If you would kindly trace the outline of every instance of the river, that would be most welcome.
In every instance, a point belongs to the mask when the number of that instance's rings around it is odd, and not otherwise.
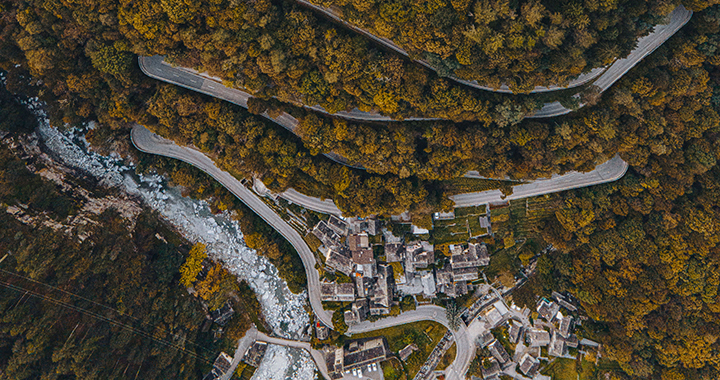
[[[266,258],[246,246],[238,223],[229,212],[213,214],[205,201],[182,196],[178,188],[169,186],[165,178],[156,174],[144,175],[135,173],[134,166],[115,154],[104,156],[92,151],[84,137],[84,131],[93,127],[92,123],[85,127],[69,128],[62,132],[50,126],[40,107],[30,106],[38,116],[39,126],[37,132],[51,154],[68,166],[82,171],[97,179],[103,186],[119,188],[131,194],[139,196],[146,204],[177,229],[185,238],[194,243],[201,242],[205,244],[210,257],[219,262],[239,279],[247,281],[259,300],[264,318],[278,336],[290,339],[299,339],[305,335],[310,322],[306,307],[307,297],[306,293],[294,294],[289,290],[286,282],[279,277],[277,268]],[[253,379],[311,379],[315,377],[315,366],[307,351],[277,346],[272,346]]]

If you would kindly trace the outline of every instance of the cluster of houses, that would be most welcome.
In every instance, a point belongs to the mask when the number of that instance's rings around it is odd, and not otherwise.
[[[323,243],[319,250],[326,256],[325,264],[328,269],[345,274],[351,278],[352,283],[321,283],[321,297],[323,301],[336,302],[352,302],[351,309],[345,312],[345,322],[349,324],[360,323],[369,316],[379,316],[389,314],[394,303],[395,296],[421,295],[427,299],[435,298],[438,293],[443,293],[451,298],[467,294],[472,287],[471,282],[479,279],[479,268],[489,264],[490,258],[487,248],[484,244],[455,245],[450,247],[450,258],[437,264],[433,245],[426,241],[416,241],[406,242],[387,231],[381,231],[379,222],[374,219],[364,219],[354,218],[343,220],[333,215],[326,221],[321,221],[314,227],[313,234]],[[377,262],[370,239],[379,234],[384,234],[384,262]]]
[[[395,290],[395,282],[391,266],[385,263],[378,263],[375,258],[369,236],[377,236],[379,229],[379,222],[374,219],[365,219],[353,218],[346,221],[332,215],[328,220],[319,222],[312,232],[323,244],[321,250],[325,255],[325,265],[329,268],[350,277],[352,283],[321,283],[321,297],[322,301],[347,302],[353,302],[351,309],[345,313],[346,323],[357,323],[366,319],[368,315],[388,315],[393,305]]]
[[[478,345],[487,350],[488,356],[484,361],[484,365],[482,369],[483,379],[498,380],[502,374],[517,378],[523,376],[527,378],[539,379],[546,378],[538,373],[543,360],[547,361],[552,357],[576,358],[569,354],[569,348],[578,348],[581,343],[573,332],[576,322],[571,314],[578,310],[566,296],[553,292],[552,301],[544,298],[538,301],[537,308],[538,318],[531,322],[528,316],[530,310],[524,309],[523,313],[513,312],[499,300],[482,315],[488,330],[478,338]],[[490,330],[502,326],[507,327],[506,342],[510,347],[500,342]],[[582,343],[591,346],[597,346],[595,342],[584,340]],[[508,353],[507,348],[511,348],[512,356]]]

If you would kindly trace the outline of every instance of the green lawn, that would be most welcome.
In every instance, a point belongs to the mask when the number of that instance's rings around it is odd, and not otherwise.
[[[406,375],[402,364],[398,358],[392,358],[382,362],[381,365],[385,380],[406,380]]]
[[[256,368],[247,364],[241,362],[236,369],[233,375],[232,380],[249,380],[253,375],[256,370]]]
[[[487,214],[487,210],[486,205],[482,205],[478,206],[466,207],[460,208],[456,208],[454,211],[456,218],[461,218],[471,216],[481,216]]]
[[[579,380],[595,380],[596,376],[597,368],[594,362],[586,360],[583,358],[580,363],[579,376]]]
[[[413,343],[417,345],[419,349],[410,356],[404,365],[409,378],[413,378],[427,359],[434,348],[442,338],[447,331],[445,327],[435,322],[429,321],[418,322],[407,324],[360,334],[353,335],[352,339],[366,338],[380,336],[384,336],[387,340],[390,350],[396,353],[407,345]]]
[[[576,360],[564,358],[556,358],[553,362],[546,366],[541,370],[541,373],[547,375],[551,376],[553,380],[578,380],[578,373],[576,367]]]

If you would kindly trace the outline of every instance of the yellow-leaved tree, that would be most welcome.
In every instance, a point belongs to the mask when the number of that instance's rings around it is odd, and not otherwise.
[[[202,261],[207,257],[206,246],[202,243],[196,243],[191,250],[184,264],[180,268],[181,277],[180,281],[183,286],[190,287],[195,280],[202,268]]]

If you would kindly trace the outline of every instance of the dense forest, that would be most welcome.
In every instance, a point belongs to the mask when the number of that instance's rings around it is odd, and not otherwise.
[[[528,92],[536,86],[560,85],[593,68],[605,66],[630,53],[638,37],[645,35],[681,2],[677,1],[642,1],[632,0],[575,2],[550,0],[519,1],[499,0],[430,0],[424,1],[394,0],[353,1],[349,0],[312,0],[317,4],[329,8],[345,20],[380,37],[390,39],[414,57],[428,62],[443,76],[453,75],[461,79],[477,80],[480,84],[495,87],[506,84],[515,92]],[[692,7],[701,5],[691,2],[684,2]]]
[[[586,170],[619,152],[640,170],[649,154],[670,154],[717,123],[717,114],[708,103],[716,84],[708,80],[716,66],[713,44],[702,41],[716,23],[710,12],[702,12],[684,29],[606,93],[595,106],[588,106],[569,116],[546,121],[525,120],[519,123],[479,125],[473,122],[384,123],[363,125],[312,115],[301,109],[294,111],[302,119],[303,141],[278,127],[235,106],[148,79],[137,69],[133,54],[172,54],[189,58],[195,45],[209,49],[215,44],[205,42],[216,30],[198,17],[218,5],[178,8],[188,12],[185,19],[169,19],[168,3],[134,4],[136,14],[117,3],[61,3],[7,2],[3,4],[0,64],[8,71],[8,86],[21,91],[27,78],[42,79],[41,97],[49,99],[56,122],[95,118],[111,129],[124,129],[134,120],[182,143],[191,143],[213,154],[229,171],[246,177],[260,175],[275,190],[292,186],[334,199],[350,214],[393,213],[409,209],[417,213],[449,207],[443,182],[474,169],[489,177],[533,178],[567,170]],[[314,154],[331,150],[361,162],[369,172],[351,170]],[[268,9],[297,9],[268,2],[258,2],[254,8],[240,7],[259,17],[258,5],[266,4]],[[449,109],[454,104],[432,99],[432,103]],[[193,55],[212,61],[212,53]],[[309,11],[297,10],[298,14],[313,18]],[[698,9],[709,4],[699,2],[693,6]],[[449,82],[438,79],[447,90]],[[496,109],[512,110],[500,104]],[[473,99],[459,96],[446,99]],[[275,85],[276,92],[286,87]],[[223,18],[234,13],[222,12]],[[653,120],[652,125],[639,120]],[[256,21],[270,27],[267,21]]]
[[[538,272],[515,296],[518,302],[534,305],[534,295],[557,290],[567,290],[576,296],[589,316],[595,320],[585,328],[604,343],[607,357],[618,362],[621,368],[613,373],[615,379],[646,378],[669,380],[698,379],[717,379],[720,373],[717,361],[720,350],[716,337],[719,330],[718,284],[720,209],[720,169],[717,164],[720,154],[718,122],[705,119],[702,115],[715,115],[720,104],[720,80],[715,53],[720,41],[718,24],[720,9],[716,6],[702,13],[687,38],[681,41],[674,41],[669,47],[674,53],[633,73],[632,81],[612,91],[614,101],[628,111],[616,121],[636,126],[634,139],[646,140],[646,147],[623,155],[634,167],[618,182],[560,194],[564,206],[536,227],[546,241],[559,250],[539,259]],[[670,78],[675,78],[671,86],[680,86],[684,95],[662,107],[662,99],[667,100],[667,94],[657,90]],[[694,88],[692,75],[698,75],[702,86]],[[683,73],[688,66],[695,69]]]
[[[717,335],[720,330],[720,297],[718,293],[720,282],[720,206],[720,168],[714,165],[711,169],[695,167],[694,181],[676,191],[668,191],[669,183],[675,183],[671,175],[658,173],[647,176],[632,172],[617,183],[569,192],[561,195],[565,205],[539,229],[545,239],[559,250],[539,259],[537,274],[514,295],[515,301],[535,306],[535,294],[548,294],[552,290],[567,290],[578,298],[585,311],[595,321],[585,324],[586,333],[604,343],[605,357],[619,363],[620,369],[613,374],[614,379],[646,378],[667,380],[700,379],[717,379],[720,375],[720,367],[717,363],[720,351]],[[713,139],[715,160],[720,158],[716,134]]]
[[[0,336],[0,368],[5,379],[87,379],[156,378],[197,379],[209,368],[216,351],[211,335],[199,330],[206,316],[200,304],[178,282],[178,270],[187,249],[180,237],[158,222],[157,216],[145,211],[133,223],[111,208],[96,216],[80,210],[86,205],[80,200],[60,192],[52,185],[26,169],[25,163],[16,158],[3,145],[0,149],[0,201],[2,205],[0,239]]]
[[[4,140],[0,148],[0,245],[0,374],[3,379],[103,379],[150,378],[197,379],[209,370],[219,350],[233,352],[236,342],[253,323],[264,329],[259,303],[247,283],[240,283],[217,263],[211,263],[206,275],[197,279],[187,273],[196,257],[207,257],[201,244],[193,247],[155,214],[124,194],[97,186],[95,182],[38,154],[20,147],[18,141],[33,141],[29,134],[36,125],[35,116],[0,84],[0,135]],[[224,327],[223,333],[206,316],[206,312],[229,302],[238,313]],[[188,293],[187,286],[194,287],[195,298]]]
[[[394,213],[408,209],[417,214],[450,207],[447,183],[470,169],[490,177],[534,178],[568,170],[587,170],[618,153],[632,166],[627,175],[619,182],[561,194],[565,206],[539,227],[539,233],[559,250],[541,258],[537,275],[515,295],[519,301],[532,299],[527,295],[565,289],[576,295],[596,323],[588,326],[605,344],[608,357],[621,364],[615,378],[647,378],[669,380],[718,378],[717,249],[720,115],[720,9],[714,0],[684,3],[697,12],[689,24],[602,95],[577,112],[549,120],[520,120],[530,101],[471,92],[374,46],[291,2],[257,0],[251,7],[247,3],[156,1],[138,3],[38,1],[0,1],[0,66],[7,71],[7,85],[14,91],[40,94],[57,125],[92,118],[101,121],[96,140],[126,133],[133,122],[140,122],[162,135],[207,151],[225,168],[240,177],[259,176],[276,191],[293,186],[309,193],[333,198],[348,214]],[[621,55],[630,45],[604,31],[610,27],[637,37],[676,3],[606,2],[587,1],[578,6],[591,19],[585,30],[571,24],[556,28],[564,33],[610,39],[582,47],[574,39],[564,38],[561,51],[578,48],[586,63],[574,62],[564,68],[589,66],[602,61],[598,48],[611,47]],[[230,79],[229,84],[252,90],[262,98],[250,111],[144,77],[136,67],[135,55],[167,54],[173,61],[201,68]],[[357,107],[410,116],[444,113],[451,119],[464,122],[405,122],[364,124],[333,119],[270,101],[273,96],[337,110]],[[266,111],[287,110],[302,121],[300,139],[257,115]],[[528,3],[561,14],[578,2],[557,10],[547,2],[511,2],[519,12],[518,36],[532,29],[521,9]],[[318,155],[323,152],[336,152],[367,167],[367,171],[353,170]],[[173,179],[196,192],[205,188],[193,177]],[[536,21],[537,29],[553,26],[552,14]],[[501,32],[507,20],[496,19],[485,26]],[[476,17],[491,17],[475,12],[472,21],[476,31],[483,30]],[[547,80],[547,71],[532,69],[544,76],[522,80]],[[532,49],[513,60],[533,59]]]

